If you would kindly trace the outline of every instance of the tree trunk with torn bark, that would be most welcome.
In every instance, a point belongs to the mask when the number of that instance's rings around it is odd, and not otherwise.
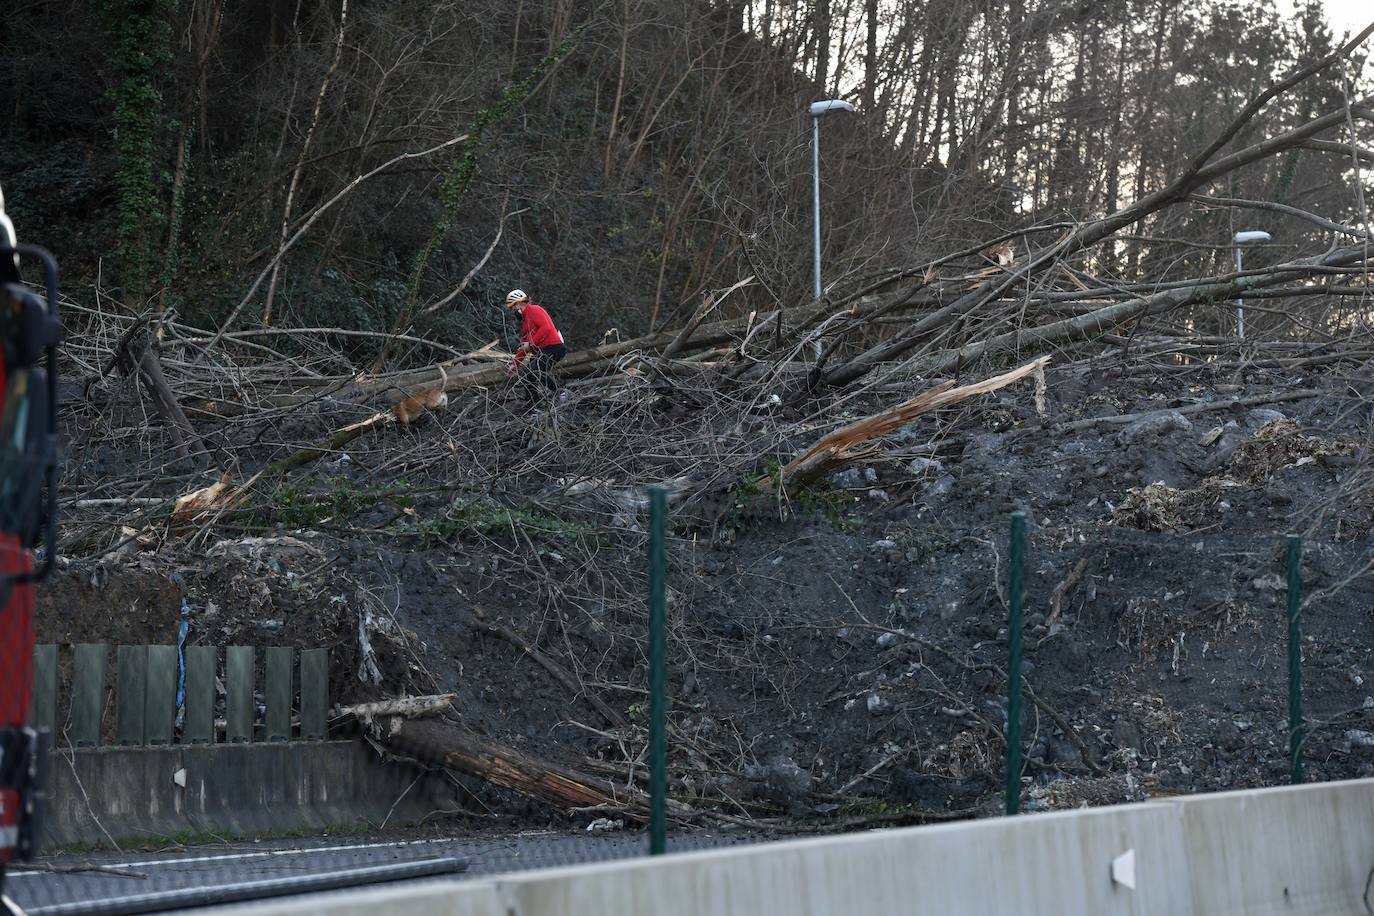
[[[638,788],[627,788],[549,761],[541,759],[441,722],[401,721],[385,740],[392,749],[425,762],[477,777],[564,810],[607,808],[623,811],[627,817],[640,821],[648,820],[649,798]],[[676,817],[690,816],[693,812],[687,806],[669,800],[669,814]]]

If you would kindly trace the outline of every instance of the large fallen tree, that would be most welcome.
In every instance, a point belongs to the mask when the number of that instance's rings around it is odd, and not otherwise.
[[[385,739],[390,749],[425,762],[479,778],[567,811],[615,813],[643,822],[648,820],[650,806],[647,794],[636,786],[618,786],[605,779],[579,772],[565,765],[544,760],[506,745],[477,736],[444,722],[406,719],[398,721]],[[691,820],[696,814],[688,806],[670,800],[667,813],[676,819]]]

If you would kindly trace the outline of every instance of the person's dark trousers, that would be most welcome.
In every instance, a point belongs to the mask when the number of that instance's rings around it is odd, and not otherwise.
[[[551,392],[556,392],[560,386],[554,371],[554,366],[567,355],[567,347],[563,343],[541,348],[531,356],[521,376],[524,397],[528,400],[537,400],[544,388]]]

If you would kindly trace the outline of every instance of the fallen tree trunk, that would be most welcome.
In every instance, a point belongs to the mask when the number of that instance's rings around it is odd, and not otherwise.
[[[448,693],[439,695],[419,696],[407,696],[394,699],[335,707],[330,711],[331,718],[351,716],[367,721],[374,719],[394,716],[411,717],[437,714],[449,708],[456,694]]]
[[[282,475],[294,469],[319,459],[336,453],[342,446],[372,430],[395,421],[395,416],[389,411],[385,411],[336,430],[319,445],[302,449],[266,467],[258,476],[270,478]]]
[[[444,723],[406,720],[384,739],[392,749],[426,762],[471,775],[567,811],[594,808],[614,809],[641,823],[649,817],[649,798],[638,788],[627,788],[521,752]],[[669,800],[668,811],[671,816],[685,819],[697,813],[686,805]]]
[[[1201,403],[1172,408],[1102,417],[1093,417],[1066,423],[1060,429],[1064,431],[1073,431],[1100,426],[1123,426],[1146,418],[1174,414],[1189,416],[1218,411],[1320,397],[1329,393],[1316,389],[1302,389],[1294,391],[1269,393],[1256,396]]]
[[[1132,320],[1162,313],[1186,306],[1226,300],[1245,295],[1249,291],[1319,274],[1323,269],[1361,263],[1369,256],[1364,245],[1336,249],[1328,253],[1273,266],[1262,273],[1248,273],[1217,281],[1201,281],[1194,285],[1112,304],[1088,313],[1040,326],[1014,330],[984,339],[955,350],[939,351],[916,361],[916,370],[931,375],[947,374],[981,359],[1060,344],[1087,341],[1101,336]]]
[[[502,384],[507,380],[505,364],[483,367],[459,367],[459,361],[446,361],[437,364],[375,378],[361,376],[330,395],[339,400],[367,401],[390,394],[402,394],[433,379],[437,370],[441,368],[447,372],[446,391]],[[635,353],[659,353],[672,345],[682,332],[674,329],[572,352],[558,364],[558,375],[567,378],[576,378],[604,370],[620,357]],[[838,307],[830,303],[823,302],[795,308],[776,310],[762,317],[744,317],[699,325],[691,336],[690,348],[694,350],[710,348],[753,329],[770,327],[785,312],[792,328],[804,328]],[[278,396],[271,399],[277,407],[294,406],[317,398],[318,394],[312,391]],[[338,380],[320,379],[306,382],[313,388],[339,384]]]
[[[906,425],[920,416],[1005,387],[1035,372],[1049,362],[1049,357],[1042,357],[1018,368],[978,383],[957,387],[950,381],[943,382],[911,399],[879,413],[862,419],[829,433],[804,453],[791,461],[778,472],[784,487],[801,484],[817,479],[837,467],[860,456],[859,447]]]
[[[727,297],[733,292],[754,282],[755,277],[751,275],[733,285],[717,296],[709,297],[688,323],[674,338],[663,351],[662,358],[667,359],[673,357],[685,347],[688,341],[707,316]]]

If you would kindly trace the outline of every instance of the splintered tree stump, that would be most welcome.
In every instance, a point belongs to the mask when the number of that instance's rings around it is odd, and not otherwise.
[[[165,378],[159,357],[152,343],[152,336],[143,323],[137,323],[123,338],[117,348],[116,358],[124,375],[135,377],[146,392],[155,412],[167,426],[179,458],[186,459],[192,454],[204,454],[204,447]]]

